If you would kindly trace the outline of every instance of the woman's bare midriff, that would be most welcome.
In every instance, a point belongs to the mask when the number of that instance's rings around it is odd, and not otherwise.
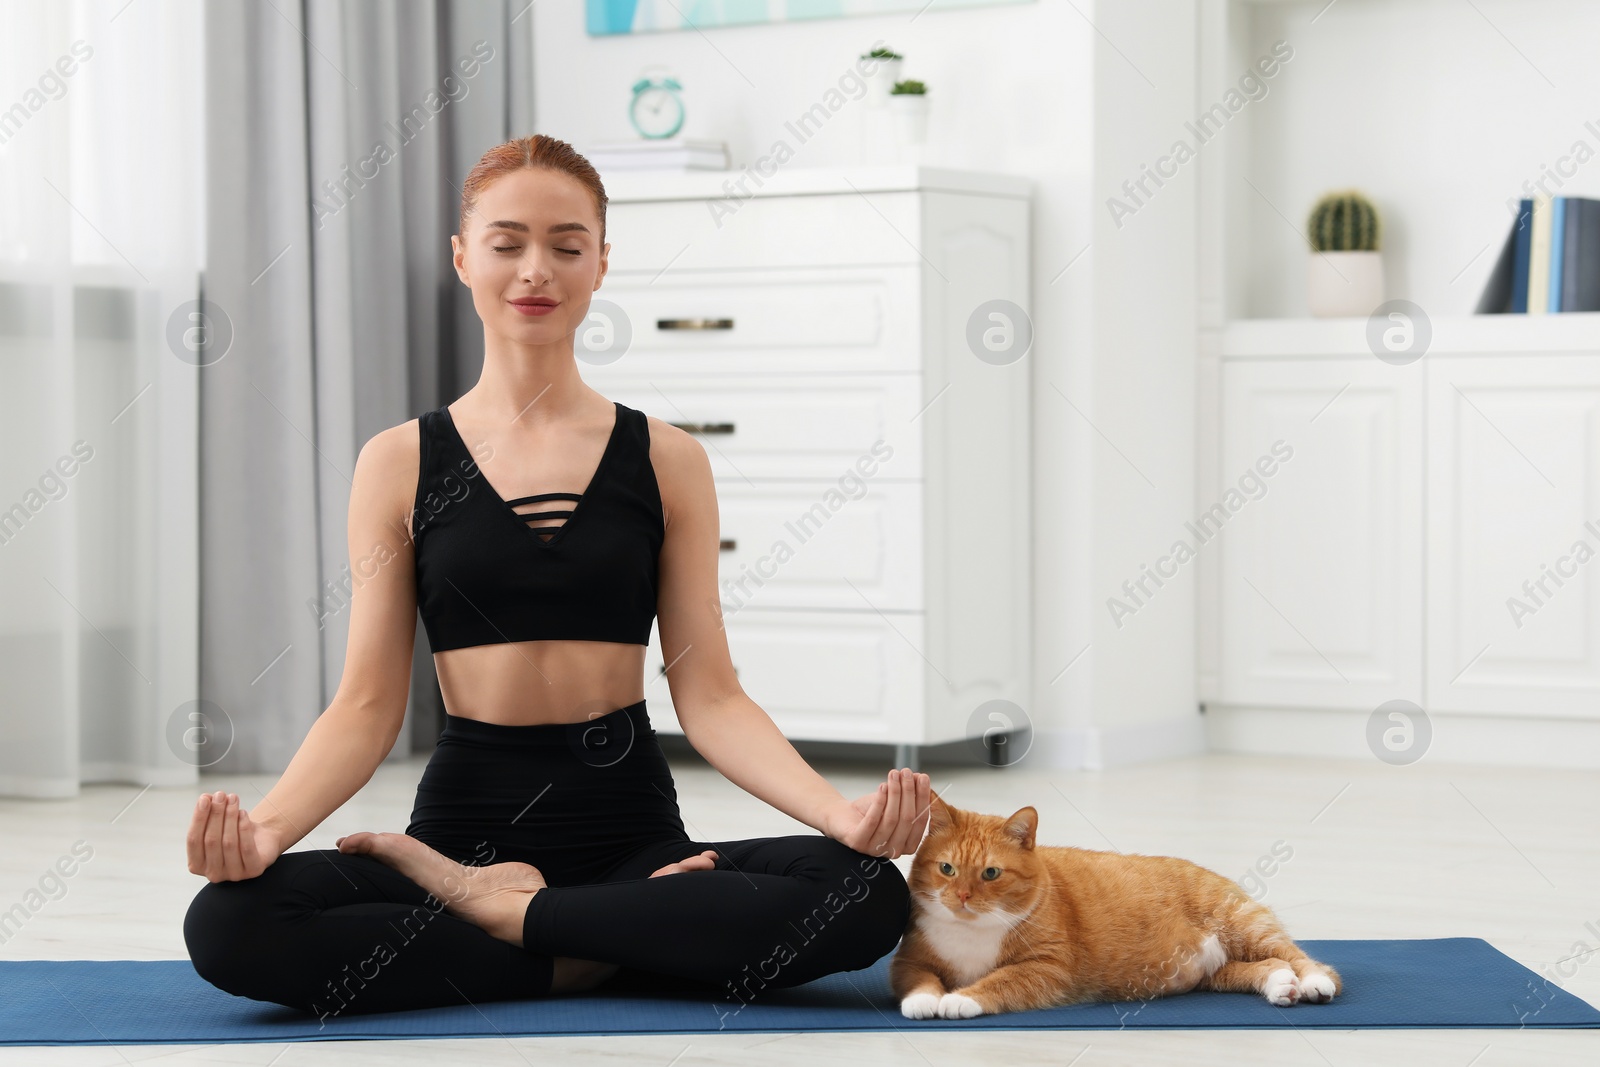
[[[542,640],[464,647],[433,654],[446,712],[454,716],[505,725],[582,723],[644,699],[645,645],[614,642],[570,640]]]

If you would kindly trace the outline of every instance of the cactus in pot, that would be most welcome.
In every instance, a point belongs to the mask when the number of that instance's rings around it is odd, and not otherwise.
[[[1308,304],[1312,314],[1319,317],[1366,316],[1384,302],[1384,281],[1380,251],[1381,219],[1373,203],[1356,189],[1332,191],[1319,198],[1307,217],[1307,235],[1313,250],[1308,262]]]
[[[1318,252],[1339,251],[1378,251],[1380,247],[1380,219],[1373,204],[1357,190],[1328,193],[1315,203],[1308,219],[1308,233],[1313,246]]]

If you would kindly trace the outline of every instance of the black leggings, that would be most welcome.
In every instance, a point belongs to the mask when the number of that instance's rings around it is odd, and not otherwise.
[[[307,1011],[320,1017],[546,996],[556,956],[619,964],[621,970],[600,989],[703,988],[721,1002],[718,1015],[733,1012],[769,987],[790,987],[830,973],[865,968],[895,948],[909,920],[909,892],[898,867],[817,833],[703,842],[686,835],[670,770],[642,701],[583,723],[505,726],[450,715],[419,784],[408,834],[466,865],[519,861],[536,866],[550,886],[532,897],[524,922],[524,947],[516,947],[443,910],[443,901],[375,858],[328,849],[287,852],[255,879],[207,884],[196,894],[184,921],[184,936],[197,973],[224,991]],[[652,871],[710,848],[717,851],[716,868],[649,878]]]

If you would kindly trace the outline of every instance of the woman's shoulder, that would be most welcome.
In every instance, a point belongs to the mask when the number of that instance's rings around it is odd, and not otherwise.
[[[715,487],[709,457],[704,446],[695,435],[668,421],[652,416],[645,416],[649,440],[649,459],[662,503],[664,519],[669,526],[674,512],[681,508],[693,510],[715,506]]]
[[[375,433],[363,444],[357,457],[352,490],[364,484],[372,497],[383,501],[384,510],[398,513],[409,509],[421,468],[420,443],[421,439],[420,418],[413,418]]]
[[[421,432],[422,417],[417,417],[380,431],[369,438],[363,445],[358,456],[358,468],[364,457],[369,457],[373,465],[387,468],[409,464],[414,471],[417,467]]]
[[[651,463],[660,474],[664,469],[676,472],[686,472],[704,464],[709,465],[709,459],[702,443],[692,434],[675,424],[655,416],[644,415]]]

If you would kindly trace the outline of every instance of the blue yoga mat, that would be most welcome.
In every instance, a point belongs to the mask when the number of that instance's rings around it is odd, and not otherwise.
[[[1339,969],[1347,991],[1329,1004],[1275,1008],[1257,995],[1199,992],[1142,1002],[1081,1005],[955,1020],[910,1020],[901,1015],[888,984],[888,955],[867,969],[837,973],[795,988],[762,990],[747,1004],[717,992],[613,991],[366,1015],[337,1016],[326,1020],[219,991],[198,976],[188,961],[0,961],[0,1045],[185,1043],[608,1034],[986,1029],[1511,1028],[1600,1028],[1600,1012],[1475,937],[1419,940],[1336,940],[1300,942],[1309,954]]]

